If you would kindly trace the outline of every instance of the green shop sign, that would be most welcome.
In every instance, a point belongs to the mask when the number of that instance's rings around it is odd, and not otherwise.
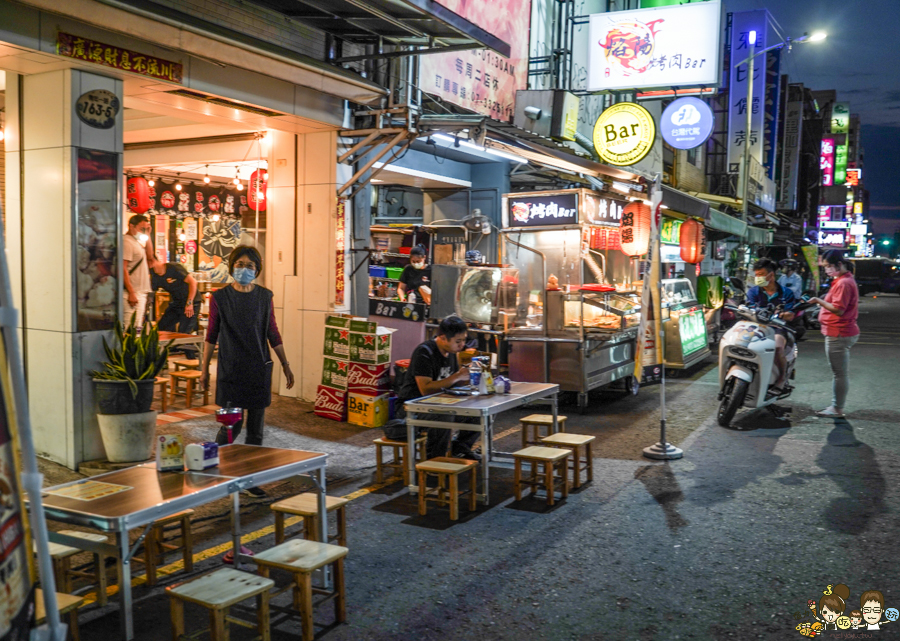
[[[682,350],[682,355],[686,356],[703,348],[708,344],[706,329],[705,317],[702,310],[697,310],[692,312],[683,314],[679,318],[679,328]]]
[[[673,218],[663,216],[661,226],[661,242],[664,244],[672,244],[676,245],[680,244],[680,228],[683,221]]]

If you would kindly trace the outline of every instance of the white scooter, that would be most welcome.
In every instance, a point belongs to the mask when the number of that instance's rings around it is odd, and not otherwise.
[[[764,407],[790,396],[793,388],[788,382],[780,392],[772,388],[779,375],[775,361],[776,345],[774,327],[786,330],[789,338],[785,349],[787,364],[786,381],[793,380],[798,352],[793,330],[787,322],[777,317],[780,310],[763,308],[755,309],[744,306],[737,307],[726,305],[740,320],[727,331],[720,341],[719,354],[719,407],[717,417],[718,424],[727,428],[741,405],[753,409]],[[814,305],[801,303],[789,311],[798,312]]]

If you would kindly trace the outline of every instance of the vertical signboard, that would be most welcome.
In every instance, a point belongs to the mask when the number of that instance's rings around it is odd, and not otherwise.
[[[795,210],[797,205],[797,191],[801,142],[802,136],[802,103],[798,101],[787,102],[785,113],[784,125],[783,154],[781,164],[781,175],[779,187],[779,194],[778,209],[785,211]]]
[[[472,0],[435,0],[440,4],[497,37],[511,46],[511,56],[507,58],[487,49],[475,49],[450,53],[430,54],[421,57],[420,85],[423,90],[447,101],[498,120],[512,121],[515,111],[515,95],[517,90],[527,88],[528,42],[531,0],[494,0],[487,2]]]
[[[763,164],[766,168],[768,177],[773,180],[775,176],[778,142],[778,131],[781,83],[780,84],[781,51],[777,49],[766,54],[766,87],[764,113],[764,160]]]
[[[117,257],[119,239],[118,154],[78,148],[76,174],[77,204],[77,226],[75,256],[76,332],[109,329],[113,327],[117,316],[118,300],[117,274],[119,265]]]
[[[820,166],[822,173],[822,186],[832,186],[834,177],[834,164],[835,148],[834,139],[830,138],[822,139],[821,147]]]
[[[835,102],[832,107],[831,122],[830,129],[832,133],[849,133],[850,112],[849,103],[845,102]]]
[[[336,255],[335,306],[343,306],[345,302],[345,252],[346,244],[345,225],[346,199],[338,199],[337,207],[335,240],[336,244]]]
[[[9,410],[14,406],[10,383],[7,379],[8,366],[5,349],[0,341],[0,416],[0,593],[3,597],[0,601],[0,640],[24,640],[29,638],[34,612],[34,594],[28,560],[31,553],[31,544],[26,535],[25,518],[18,483],[19,474],[17,469],[16,454],[18,450],[15,430]]]
[[[833,185],[841,185],[845,183],[848,160],[848,146],[846,141],[849,136],[846,134],[835,134],[835,141],[834,176]]]
[[[750,144],[750,156],[762,165],[764,161],[764,144],[763,140],[765,88],[766,84],[766,59],[765,54],[757,56],[754,60],[754,72],[752,82],[751,129],[747,131],[748,64],[737,64],[766,49],[767,21],[767,10],[757,10],[733,13],[732,21],[729,92],[728,130],[729,134],[728,157],[728,173],[738,173],[745,144]],[[756,45],[750,45],[751,31],[756,33]]]

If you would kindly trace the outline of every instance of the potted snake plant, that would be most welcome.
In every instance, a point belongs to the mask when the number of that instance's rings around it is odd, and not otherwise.
[[[138,331],[133,317],[127,328],[120,322],[116,323],[115,332],[117,343],[113,348],[103,339],[104,349],[107,359],[101,369],[90,372],[95,384],[95,394],[98,404],[98,421],[104,446],[110,462],[126,462],[146,460],[152,453],[156,422],[156,412],[151,410],[156,376],[166,365],[170,342],[161,346],[157,329],[144,326]]]

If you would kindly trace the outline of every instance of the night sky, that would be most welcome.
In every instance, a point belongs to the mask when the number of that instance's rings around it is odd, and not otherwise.
[[[900,181],[897,170],[900,165],[900,49],[896,44],[897,20],[900,16],[900,2],[893,0],[840,1],[836,0],[791,0],[787,3],[768,0],[724,0],[726,12],[768,8],[786,36],[795,37],[823,29],[829,37],[822,43],[796,45],[790,54],[782,58],[782,73],[788,73],[791,82],[800,82],[815,90],[836,89],[840,100],[849,101],[852,113],[860,114],[864,155],[863,181],[870,194],[870,218],[875,226],[874,233],[891,233],[900,226]]]

